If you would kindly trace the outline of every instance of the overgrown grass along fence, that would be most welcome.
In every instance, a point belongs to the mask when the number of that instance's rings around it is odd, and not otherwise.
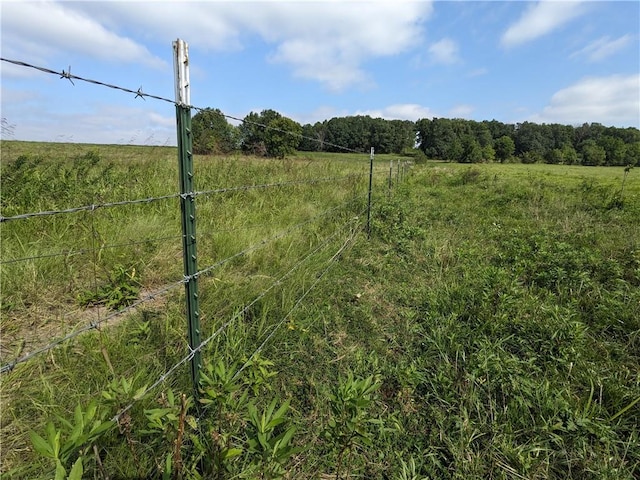
[[[269,374],[270,362],[261,360],[260,352],[284,330],[295,328],[294,312],[363,228],[370,196],[368,154],[351,161],[318,160],[306,157],[269,161],[241,156],[222,158],[195,157],[195,189],[187,194],[197,200],[198,271],[189,279],[182,270],[183,248],[175,148],[2,142],[2,339],[0,350],[4,386],[11,385],[11,394],[3,395],[2,471],[28,477],[46,471],[47,459],[39,466],[28,452],[33,447],[62,471],[77,473],[89,466],[88,445],[97,439],[95,433],[73,433],[74,438],[59,448],[53,435],[45,439],[27,435],[54,412],[79,409],[73,429],[88,428],[93,416],[81,409],[101,395],[113,400],[108,417],[101,416],[101,433],[127,422],[133,410],[149,412],[149,398],[175,386],[183,392],[187,365],[198,352],[209,366],[221,361],[238,377],[245,371],[256,377],[251,391],[256,395]],[[200,284],[200,343],[190,345],[180,320],[184,285],[197,278]],[[36,402],[33,389],[45,388],[53,390],[49,409]],[[376,180],[377,195],[387,195],[386,159],[375,168],[386,176]],[[153,455],[138,470],[154,477]],[[86,359],[98,352],[102,367]],[[128,90],[73,76],[77,79],[120,90]],[[228,345],[229,337],[236,335],[238,344]],[[99,454],[93,468],[103,468]],[[181,472],[180,466],[167,467],[170,471]],[[122,329],[110,328],[122,322]]]
[[[3,177],[2,216],[9,217],[28,212],[62,211],[86,204],[104,206],[63,213],[30,217],[2,223],[2,363],[14,369],[5,377],[5,385],[20,383],[36,371],[83,359],[87,343],[102,352],[104,367],[87,365],[83,372],[91,386],[88,392],[76,392],[70,397],[85,402],[107,388],[103,377],[132,376],[149,387],[157,378],[169,384],[183,385],[184,361],[170,378],[162,378],[188,355],[185,330],[175,318],[181,307],[173,300],[183,292],[179,198],[170,191],[176,183],[176,148],[48,145],[45,154],[31,154],[43,145],[19,142],[3,143]],[[222,339],[232,335],[221,327],[243,330],[241,345],[236,345],[232,356],[235,362],[255,361],[261,346],[279,329],[287,329],[280,317],[285,317],[290,329],[296,320],[286,313],[292,311],[317,278],[362,229],[367,200],[368,158],[363,155],[363,162],[329,162],[303,158],[269,161],[244,157],[222,158],[196,157],[198,191],[208,191],[198,197],[198,242],[202,311],[202,339],[207,339],[206,362],[216,362]],[[18,466],[27,432],[19,427],[44,414],[18,405],[30,402],[28,389],[4,398],[7,416],[16,416],[3,427],[3,464]],[[123,321],[131,324],[123,330],[133,333],[133,338],[120,340],[117,353],[103,345],[117,334],[109,325]],[[139,334],[153,339],[154,348],[139,354]],[[77,334],[86,330],[99,330],[93,338],[78,343]],[[386,194],[386,184],[381,179],[376,187]],[[73,380],[64,387],[72,391],[78,384]],[[129,204],[128,199],[158,199]],[[155,336],[162,330],[163,343]],[[162,309],[172,304],[170,313]],[[125,205],[110,205],[125,200]]]
[[[3,476],[10,478],[92,477],[99,478],[389,478],[402,480],[483,478],[634,479],[640,470],[640,386],[637,374],[640,363],[640,186],[633,170],[535,165],[459,165],[431,163],[416,169],[388,194],[389,156],[377,163],[370,242],[361,236],[369,156],[298,157],[272,161],[242,157],[196,157],[198,204],[199,277],[205,364],[199,403],[193,394],[188,365],[191,355],[186,338],[175,148],[2,143],[2,216],[70,209],[75,212],[27,217],[2,223],[2,357],[15,367],[2,374],[1,460]],[[52,347],[16,365],[11,361],[35,350],[30,338]],[[11,188],[11,179],[22,178],[30,188]],[[53,347],[52,338],[74,337]]]

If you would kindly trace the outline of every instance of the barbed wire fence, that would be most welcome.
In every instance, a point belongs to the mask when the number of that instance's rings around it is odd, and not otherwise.
[[[182,277],[146,291],[133,300],[113,311],[101,312],[99,305],[97,315],[81,326],[25,353],[20,352],[8,361],[3,358],[0,367],[0,374],[12,373],[20,364],[24,364],[90,331],[99,330],[117,318],[125,317],[137,308],[167,296],[181,287],[185,289],[186,307],[189,327],[187,353],[171,364],[165,371],[113,417],[116,422],[138,402],[142,400],[188,363],[192,364],[191,373],[193,386],[196,394],[203,350],[265,297],[322,252],[329,252],[329,258],[320,271],[316,271],[314,281],[300,293],[286,313],[263,333],[256,348],[250,353],[235,374],[239,375],[270,341],[309,294],[322,280],[341,255],[355,240],[363,228],[370,234],[370,226],[374,153],[372,148],[367,168],[360,172],[341,175],[211,188],[200,190],[194,188],[193,158],[190,134],[190,112],[207,110],[190,104],[187,97],[176,95],[176,100],[143,92],[141,87],[136,90],[71,74],[71,67],[60,72],[21,61],[0,58],[0,61],[54,75],[74,86],[76,82],[83,82],[133,95],[143,100],[148,99],[173,105],[185,117],[183,126],[178,120],[178,149],[181,162],[191,163],[181,175],[181,181],[187,179],[187,185],[183,184],[180,192],[147,197],[105,202],[94,202],[74,207],[26,212],[5,211],[0,212],[0,226],[49,218],[66,218],[71,215],[82,214],[89,215],[90,245],[83,248],[72,248],[33,255],[13,254],[0,259],[0,268],[36,261],[56,258],[67,259],[81,255],[89,255],[94,269],[92,290],[98,291],[96,265],[102,252],[127,247],[137,247],[181,240],[185,270]],[[195,200],[219,196],[293,188],[312,188],[323,184],[336,185],[344,184],[353,190],[343,202],[329,207],[317,214],[273,233],[229,255],[211,262],[203,267],[197,265],[195,221],[198,217],[195,211]],[[284,267],[271,283],[204,338],[200,338],[201,326],[194,318],[199,319],[197,280],[211,275],[219,269],[306,228],[323,221],[336,221],[334,232],[320,239],[302,256],[293,260],[293,264]],[[101,242],[95,226],[95,214],[99,211],[129,207],[141,207],[175,200],[181,203],[182,235],[163,235],[137,240],[107,243]],[[222,113],[225,118],[319,143],[317,139]],[[226,228],[215,228],[197,233],[205,238],[218,234],[265,226],[260,224]],[[343,151],[363,155],[361,151],[322,141],[324,145]],[[406,171],[406,165],[398,161],[395,181],[399,184]],[[392,188],[394,168],[392,163],[389,170],[388,185]],[[11,128],[3,118],[3,130]],[[368,189],[364,188],[362,179],[367,179]],[[332,250],[330,246],[337,242],[338,247]],[[366,197],[359,190],[366,190]],[[187,227],[191,222],[193,229]]]

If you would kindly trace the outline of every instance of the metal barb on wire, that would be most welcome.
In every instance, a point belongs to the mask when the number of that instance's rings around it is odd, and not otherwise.
[[[68,70],[66,73],[63,68],[61,75],[60,79],[68,79],[71,83],[71,84],[75,86],[75,84],[72,79],[71,76],[71,67],[69,64]]]
[[[0,57],[0,61],[2,61],[16,65],[34,69],[49,74],[59,75],[61,79],[67,79],[74,85],[73,79],[121,91],[132,94],[143,99],[150,98],[171,104],[175,106],[190,108],[199,112],[207,110],[207,108],[199,107],[180,102],[161,96],[144,93],[141,88],[135,90],[108,83],[71,74],[71,67],[66,71],[59,72],[47,68],[34,65],[24,62]],[[275,131],[299,138],[307,140],[343,151],[359,154],[367,153],[358,150],[333,143],[319,140],[302,134],[281,129],[260,123],[251,121],[230,115],[221,112],[226,119],[237,121],[244,124],[253,125],[257,126],[263,129]]]
[[[82,211],[90,211],[92,212],[99,208],[103,208],[119,206],[131,205],[148,203],[180,197],[180,194],[172,194],[168,195],[140,199],[111,202],[100,204],[94,204],[78,207],[66,209],[26,213],[8,217],[4,216],[0,216],[0,223],[14,220],[27,219],[25,218],[48,216],[63,214],[76,213]]]

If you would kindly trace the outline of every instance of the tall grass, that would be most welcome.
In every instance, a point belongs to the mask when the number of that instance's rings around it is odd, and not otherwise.
[[[623,169],[526,165],[459,165],[432,163],[414,167],[404,183],[387,191],[388,158],[377,163],[371,240],[362,235],[344,249],[352,221],[364,208],[366,178],[198,196],[199,267],[208,266],[246,249],[252,249],[199,278],[204,338],[228,321],[230,325],[203,350],[209,378],[206,409],[189,411],[182,428],[165,416],[162,432],[149,419],[162,408],[180,416],[179,394],[193,395],[186,364],[133,406],[114,429],[81,456],[90,475],[128,478],[161,476],[168,458],[180,460],[183,479],[207,471],[210,478],[488,478],[636,478],[640,470],[639,408],[640,326],[640,182],[631,170],[620,198]],[[19,339],[37,337],[46,319],[57,331],[73,326],[51,312],[72,311],[76,320],[97,307],[79,305],[77,291],[117,284],[117,265],[134,278],[140,293],[182,278],[178,202],[169,201],[3,224],[2,258],[40,255],[82,244],[89,254],[37,259],[2,265],[3,361],[24,348]],[[45,478],[53,464],[33,451],[27,436],[30,429],[44,435],[47,420],[71,416],[75,406],[98,398],[102,416],[109,418],[186,355],[182,292],[179,288],[141,306],[120,323],[80,337],[14,369],[2,379],[2,470],[11,478]],[[197,158],[198,190],[367,173],[368,158],[298,156],[281,162],[239,158]],[[88,184],[76,193],[93,197],[107,174],[117,181],[100,199],[143,198],[171,193],[176,183],[174,149],[141,150],[91,147],[99,161],[87,167]],[[277,462],[255,442],[259,412],[268,412],[273,400],[290,407],[277,410],[288,417],[269,436],[297,430]],[[58,152],[28,154],[41,160],[30,174],[58,180],[67,169],[46,168],[56,161],[70,169],[89,154],[69,145]],[[75,198],[47,197],[44,181],[27,199],[33,208],[77,206]],[[3,187],[14,160],[36,145],[12,144],[13,158],[2,165]],[[186,436],[179,449],[175,446],[180,428]],[[3,216],[11,199],[3,192]],[[165,236],[176,240],[144,241]]]

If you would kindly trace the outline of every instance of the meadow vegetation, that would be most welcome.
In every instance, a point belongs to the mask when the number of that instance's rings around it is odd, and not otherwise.
[[[196,157],[198,191],[248,185],[299,182],[282,186],[202,195],[197,198],[199,268],[221,264],[199,278],[204,339],[226,325],[203,349],[204,371],[197,396],[190,383],[188,362],[165,374],[188,354],[181,284],[88,332],[2,374],[2,473],[8,478],[195,478],[550,479],[634,479],[640,473],[640,172],[632,169],[551,165],[422,163],[388,189],[389,160],[399,156],[377,158],[370,239],[364,231],[368,156],[301,153],[279,161],[236,156]],[[178,198],[2,222],[2,364],[182,279],[182,258]],[[161,147],[58,145],[2,142],[2,216],[171,195],[177,187],[176,149]],[[339,179],[308,184],[305,180]]]

